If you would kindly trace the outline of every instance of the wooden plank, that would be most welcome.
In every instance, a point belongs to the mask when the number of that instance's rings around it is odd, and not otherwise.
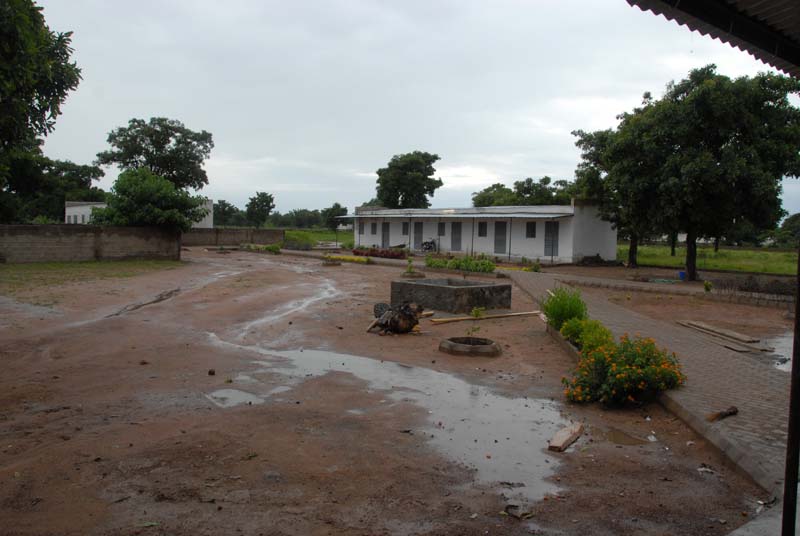
[[[481,320],[496,319],[512,317],[527,316],[536,315],[540,314],[540,311],[529,311],[527,312],[523,312],[500,314],[490,315],[486,315],[478,317],[469,316],[431,319],[431,322],[435,324],[440,324],[463,321],[474,320],[472,321]]]
[[[760,339],[730,330],[713,326],[704,322],[694,321],[687,321],[687,324],[722,336],[738,342],[747,343],[756,343],[760,342]]]
[[[558,431],[549,442],[548,449],[552,451],[562,452],[568,448],[571,444],[579,438],[583,431],[583,425],[580,423],[572,423],[572,424]]]

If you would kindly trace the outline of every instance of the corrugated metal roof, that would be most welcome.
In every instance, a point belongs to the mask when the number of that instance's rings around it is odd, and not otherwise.
[[[481,207],[436,209],[387,209],[365,210],[355,214],[344,216],[346,218],[400,218],[404,219],[415,218],[489,218],[496,219],[519,218],[543,218],[548,219],[573,216],[575,211],[571,205],[538,205],[536,206],[503,206]]]
[[[698,32],[721,40],[794,77],[800,78],[800,2],[795,0],[626,0],[629,4],[665,17]]]

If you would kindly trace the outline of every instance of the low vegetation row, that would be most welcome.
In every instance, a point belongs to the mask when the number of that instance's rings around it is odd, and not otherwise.
[[[456,257],[448,259],[444,258],[437,258],[428,254],[425,259],[425,263],[426,267],[472,272],[485,273],[490,273],[494,272],[496,268],[496,264],[488,257],[481,255],[473,257],[469,256],[461,257]]]
[[[714,251],[713,247],[699,247],[697,253],[697,269],[722,270],[791,275],[797,272],[797,252],[743,249],[721,249]],[[684,268],[685,248],[676,248],[676,255],[672,257],[670,247],[653,245],[638,245],[638,266],[653,266],[674,267],[680,269]],[[625,261],[628,257],[628,245],[620,245],[617,249],[617,259]]]
[[[408,256],[408,251],[403,248],[378,248],[372,247],[368,248],[364,247],[352,248],[352,253],[356,256],[361,256],[385,258],[396,259],[406,259]]]
[[[638,337],[632,339],[626,334],[616,343],[611,331],[599,321],[588,318],[587,308],[578,291],[561,287],[556,289],[542,303],[542,310],[547,318],[547,322],[580,350],[580,360],[571,378],[562,378],[565,397],[574,403],[599,402],[609,405],[619,405],[629,402],[640,402],[652,398],[656,393],[682,385],[686,381],[675,354],[659,348],[653,339]]]

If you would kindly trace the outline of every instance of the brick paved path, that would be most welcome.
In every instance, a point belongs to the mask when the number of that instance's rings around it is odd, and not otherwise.
[[[600,320],[618,336],[627,333],[653,337],[659,344],[677,353],[687,378],[687,383],[680,389],[667,392],[662,402],[695,430],[719,448],[736,464],[768,491],[782,495],[790,375],[775,368],[766,359],[731,351],[711,341],[708,337],[693,330],[647,317],[610,302],[602,296],[584,295],[590,317]],[[560,284],[558,275],[537,273],[513,272],[508,274],[517,285],[536,299],[546,294],[546,290]],[[714,423],[709,423],[704,419],[707,414],[726,408],[734,404],[739,410],[739,415]]]

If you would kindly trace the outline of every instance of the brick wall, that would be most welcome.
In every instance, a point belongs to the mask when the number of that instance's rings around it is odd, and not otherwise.
[[[182,246],[237,246],[244,243],[267,244],[271,244],[280,242],[284,240],[284,230],[243,228],[235,229],[215,228],[213,229],[192,229],[182,235]]]
[[[0,262],[18,263],[129,259],[134,258],[180,260],[180,236],[179,232],[145,227],[106,227],[87,225],[64,225],[0,225]]]

